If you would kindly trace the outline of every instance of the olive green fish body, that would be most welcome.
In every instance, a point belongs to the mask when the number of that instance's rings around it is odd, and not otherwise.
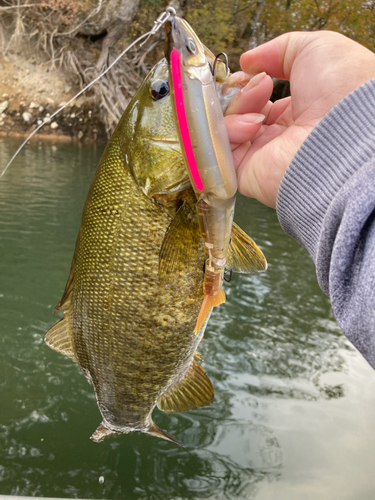
[[[159,280],[159,253],[167,230],[172,218],[165,209],[145,196],[134,180],[122,155],[115,135],[102,160],[85,207],[75,256],[74,281],[71,303],[71,319],[74,349],[79,363],[86,376],[92,381],[103,417],[112,428],[129,428],[147,431],[151,411],[159,398],[181,373],[185,372],[192,360],[197,341],[194,331],[195,320],[203,297],[201,289],[204,255],[202,248],[187,265],[187,272],[166,285]]]
[[[213,400],[213,387],[200,363],[196,349],[202,337],[205,324],[195,336],[196,320],[202,304],[205,254],[201,240],[194,195],[180,150],[168,89],[168,66],[163,59],[150,73],[130,103],[107,146],[97,170],[86,201],[70,274],[63,296],[56,309],[64,311],[64,318],[48,331],[45,340],[50,347],[76,361],[94,389],[103,420],[91,438],[96,442],[114,434],[140,431],[179,443],[172,436],[156,427],[150,418],[155,405],[165,412],[185,411],[210,404]],[[232,234],[232,268],[243,272],[264,268],[264,258],[253,242],[237,226],[237,233]],[[247,252],[254,252],[250,263]]]

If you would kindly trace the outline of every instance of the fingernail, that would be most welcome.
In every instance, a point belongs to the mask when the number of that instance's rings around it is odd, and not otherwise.
[[[246,92],[250,90],[259,84],[267,74],[265,72],[261,72],[263,73],[260,73],[251,78],[251,79],[247,84],[242,90],[242,92]]]
[[[247,113],[249,114],[238,115],[237,119],[238,119],[239,122],[257,124],[264,121],[265,117],[265,115],[256,113]]]

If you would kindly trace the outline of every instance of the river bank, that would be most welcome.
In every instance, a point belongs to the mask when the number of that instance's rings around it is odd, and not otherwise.
[[[8,54],[0,57],[0,137],[27,137],[40,124],[51,116],[58,109],[67,102],[80,90],[79,81],[75,81],[69,76],[34,56],[28,59],[19,54]],[[104,143],[107,139],[104,122],[100,110],[93,97],[88,94],[81,96],[43,127],[36,137],[58,141],[78,141],[87,143],[98,142]]]

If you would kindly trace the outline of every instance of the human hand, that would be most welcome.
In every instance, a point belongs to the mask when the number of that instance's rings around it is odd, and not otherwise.
[[[274,208],[280,183],[285,172],[303,141],[329,110],[349,93],[368,80],[375,78],[375,54],[359,44],[336,32],[321,31],[317,32],[298,32],[288,33],[243,54],[240,61],[243,71],[250,74],[258,73],[232,101],[226,113],[225,118],[237,173],[240,192]],[[271,95],[273,84],[270,76],[290,81],[291,96],[272,103],[269,99]],[[263,118],[259,114],[264,115],[263,123],[258,122]]]

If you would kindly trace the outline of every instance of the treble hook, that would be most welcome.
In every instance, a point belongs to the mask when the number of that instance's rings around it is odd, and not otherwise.
[[[215,58],[212,69],[212,72],[214,81],[216,81],[216,65],[218,60],[221,55],[224,56],[225,60],[226,71],[227,75],[229,71],[229,66],[228,57],[226,53],[222,52],[220,52]]]
[[[232,269],[228,270],[229,269],[225,269],[224,272],[224,279],[226,282],[230,282],[232,278]],[[226,277],[228,273],[229,271],[229,278]]]

